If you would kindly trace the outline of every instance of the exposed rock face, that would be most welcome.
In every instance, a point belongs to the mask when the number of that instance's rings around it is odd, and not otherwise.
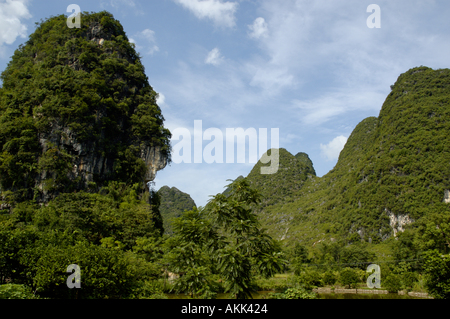
[[[400,232],[404,232],[404,226],[405,226],[414,222],[414,220],[410,218],[410,216],[406,214],[395,215],[395,214],[387,209],[385,209],[390,219],[390,225],[394,233],[394,237],[397,237],[397,233]]]
[[[96,149],[96,143],[80,143],[77,141],[76,134],[66,127],[62,127],[55,123],[50,134],[41,134],[39,141],[41,145],[43,153],[47,152],[50,146],[66,150],[69,155],[73,156],[72,161],[73,166],[68,174],[68,178],[72,180],[79,178],[79,189],[89,189],[89,183],[94,181],[99,176],[113,176],[113,160],[104,155]],[[163,153],[160,146],[152,147],[144,144],[141,148],[141,159],[145,162],[147,169],[144,182],[147,183],[154,180],[157,172],[165,168],[168,162],[168,158]],[[43,194],[43,201],[50,200],[49,192],[44,186],[44,182],[50,178],[53,178],[52,174],[44,170],[40,175],[36,183],[38,188]]]
[[[164,169],[167,165],[168,161],[167,157],[163,155],[159,146],[155,147],[145,146],[141,151],[141,157],[145,162],[148,169],[145,178],[145,182],[147,183],[154,180],[156,176],[157,171]]]
[[[444,203],[450,204],[450,190],[446,190],[445,192],[444,199]]]

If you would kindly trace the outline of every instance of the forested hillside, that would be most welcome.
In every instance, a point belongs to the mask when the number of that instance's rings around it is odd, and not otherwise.
[[[289,240],[297,239],[310,244],[320,240],[339,238],[349,241],[357,241],[361,240],[378,243],[399,232],[408,224],[434,213],[449,212],[450,206],[443,200],[450,187],[450,98],[450,70],[434,70],[420,66],[401,75],[392,89],[383,106],[379,117],[365,119],[356,127],[343,150],[334,169],[321,178],[312,176],[296,193],[285,193],[288,199],[270,208],[267,213],[274,216],[284,214],[293,220],[284,224],[285,229],[290,228],[285,237]],[[283,236],[283,228],[271,234],[277,237]]]

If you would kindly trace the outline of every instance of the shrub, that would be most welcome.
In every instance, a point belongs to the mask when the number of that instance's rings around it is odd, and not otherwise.
[[[329,269],[328,271],[324,273],[322,277],[322,281],[324,285],[334,285],[336,283],[337,279],[336,275],[331,271]]]
[[[383,281],[382,279],[382,286],[390,292],[393,293],[395,293],[401,290],[402,289],[401,280],[401,276],[397,274],[393,273],[391,273],[387,275]]]
[[[339,279],[341,284],[349,288],[356,288],[357,285],[360,281],[359,274],[355,269],[349,268],[345,268],[340,272]]]
[[[304,288],[297,287],[295,288],[290,288],[285,291],[282,293],[272,293],[268,295],[268,299],[317,299],[317,295],[304,289]]]
[[[0,299],[36,299],[36,298],[32,292],[31,288],[28,287],[23,285],[11,284],[0,285]]]
[[[297,278],[298,283],[303,287],[308,290],[310,290],[314,288],[319,287],[322,285],[322,279],[321,275],[317,270],[313,269],[304,269]]]

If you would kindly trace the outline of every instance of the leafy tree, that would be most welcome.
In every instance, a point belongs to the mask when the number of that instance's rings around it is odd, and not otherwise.
[[[204,216],[203,212],[194,207],[194,210],[184,212],[181,217],[174,219],[173,224],[175,235],[167,240],[166,245],[168,252],[164,259],[164,264],[168,265],[168,270],[180,276],[175,282],[173,290],[177,292],[188,292],[192,297],[206,294],[210,295],[214,290],[215,285],[212,278],[213,270],[211,255],[217,246],[217,235],[214,229],[208,220]]]
[[[450,299],[450,255],[443,255],[437,250],[432,250],[428,251],[424,254],[425,262],[424,269],[425,281],[425,285],[429,293],[436,298],[441,299]]]
[[[322,280],[323,284],[328,285],[333,285],[335,284],[337,280],[337,276],[335,275],[333,271],[329,270],[322,274]]]
[[[339,281],[345,286],[349,288],[356,288],[357,284],[361,281],[360,280],[359,276],[356,270],[352,268],[346,268],[342,270],[341,269],[339,276]]]
[[[373,261],[375,257],[375,254],[369,252],[365,246],[361,244],[354,244],[347,246],[342,249],[340,255],[340,262],[347,265],[351,268],[359,268],[365,270],[367,267],[369,262]]]
[[[296,243],[291,253],[291,267],[294,271],[294,273],[298,275],[303,267],[304,264],[311,262],[311,261],[308,257],[308,252],[305,246],[300,244],[301,243]]]
[[[438,213],[435,212],[430,214],[423,219],[418,223],[417,230],[417,238],[418,242],[416,244],[423,249],[431,250],[434,249],[438,249],[441,253],[447,254],[450,250],[450,211],[443,211]]]
[[[284,261],[280,247],[264,230],[259,228],[259,223],[255,214],[252,210],[252,205],[257,204],[260,199],[259,195],[250,185],[247,179],[240,179],[227,186],[229,190],[227,196],[221,194],[215,195],[208,205],[209,215],[213,224],[219,228],[219,233],[225,235],[220,240],[219,248],[216,253],[214,258],[217,263],[218,271],[224,281],[225,289],[238,299],[252,298],[252,264],[263,277],[271,277],[277,272],[281,271]]]
[[[396,293],[402,289],[401,275],[392,272],[384,276],[384,277],[381,282],[382,286],[390,292],[392,293]]]
[[[320,272],[318,269],[314,269],[310,267],[304,267],[298,276],[298,281],[301,286],[305,289],[309,290],[322,286],[323,282],[322,281],[322,277]]]

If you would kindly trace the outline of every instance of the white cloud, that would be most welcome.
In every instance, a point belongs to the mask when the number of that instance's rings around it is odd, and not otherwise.
[[[197,18],[202,19],[209,19],[213,21],[217,26],[233,28],[236,24],[236,19],[235,14],[237,10],[238,3],[234,2],[224,2],[221,0],[173,0],[177,3],[181,5],[192,12]]]
[[[134,37],[135,38],[129,38],[130,42],[135,44],[136,45],[136,49],[142,53],[146,54],[153,55],[154,53],[159,51],[159,47],[157,46],[156,41],[155,32],[149,29],[146,29],[141,32],[137,33]],[[136,39],[140,40],[141,41],[136,41]]]
[[[214,48],[213,50],[209,52],[207,58],[206,56],[205,62],[206,64],[210,64],[216,66],[217,66],[223,62],[223,57],[222,57],[218,48]]]
[[[129,6],[134,8],[136,5],[134,1],[135,0],[110,0],[109,3],[112,7],[117,8],[119,8],[123,6],[124,5]]]
[[[267,37],[268,33],[268,25],[265,20],[264,18],[260,17],[254,21],[253,25],[248,26],[250,30],[249,35],[252,38],[258,39]]]
[[[307,100],[294,100],[293,105],[303,124],[309,126],[317,126],[325,123],[348,112],[357,111],[370,111],[375,112],[380,109],[381,106],[386,97],[385,92],[377,92],[374,88],[364,87],[359,88],[355,88],[352,90],[342,89],[335,92],[327,92],[320,96]]]
[[[159,104],[157,105],[161,107],[166,105],[165,102],[165,98],[164,94],[160,93],[158,93],[157,104]]]
[[[347,138],[344,136],[338,136],[329,143],[326,145],[320,144],[320,146],[322,153],[327,159],[329,161],[333,161],[338,159],[341,152],[347,142]]]
[[[25,38],[27,29],[26,25],[22,23],[21,19],[28,19],[32,17],[28,10],[27,5],[27,0],[7,0],[0,3],[0,51],[4,43],[8,45],[12,44],[16,41],[17,37]]]

